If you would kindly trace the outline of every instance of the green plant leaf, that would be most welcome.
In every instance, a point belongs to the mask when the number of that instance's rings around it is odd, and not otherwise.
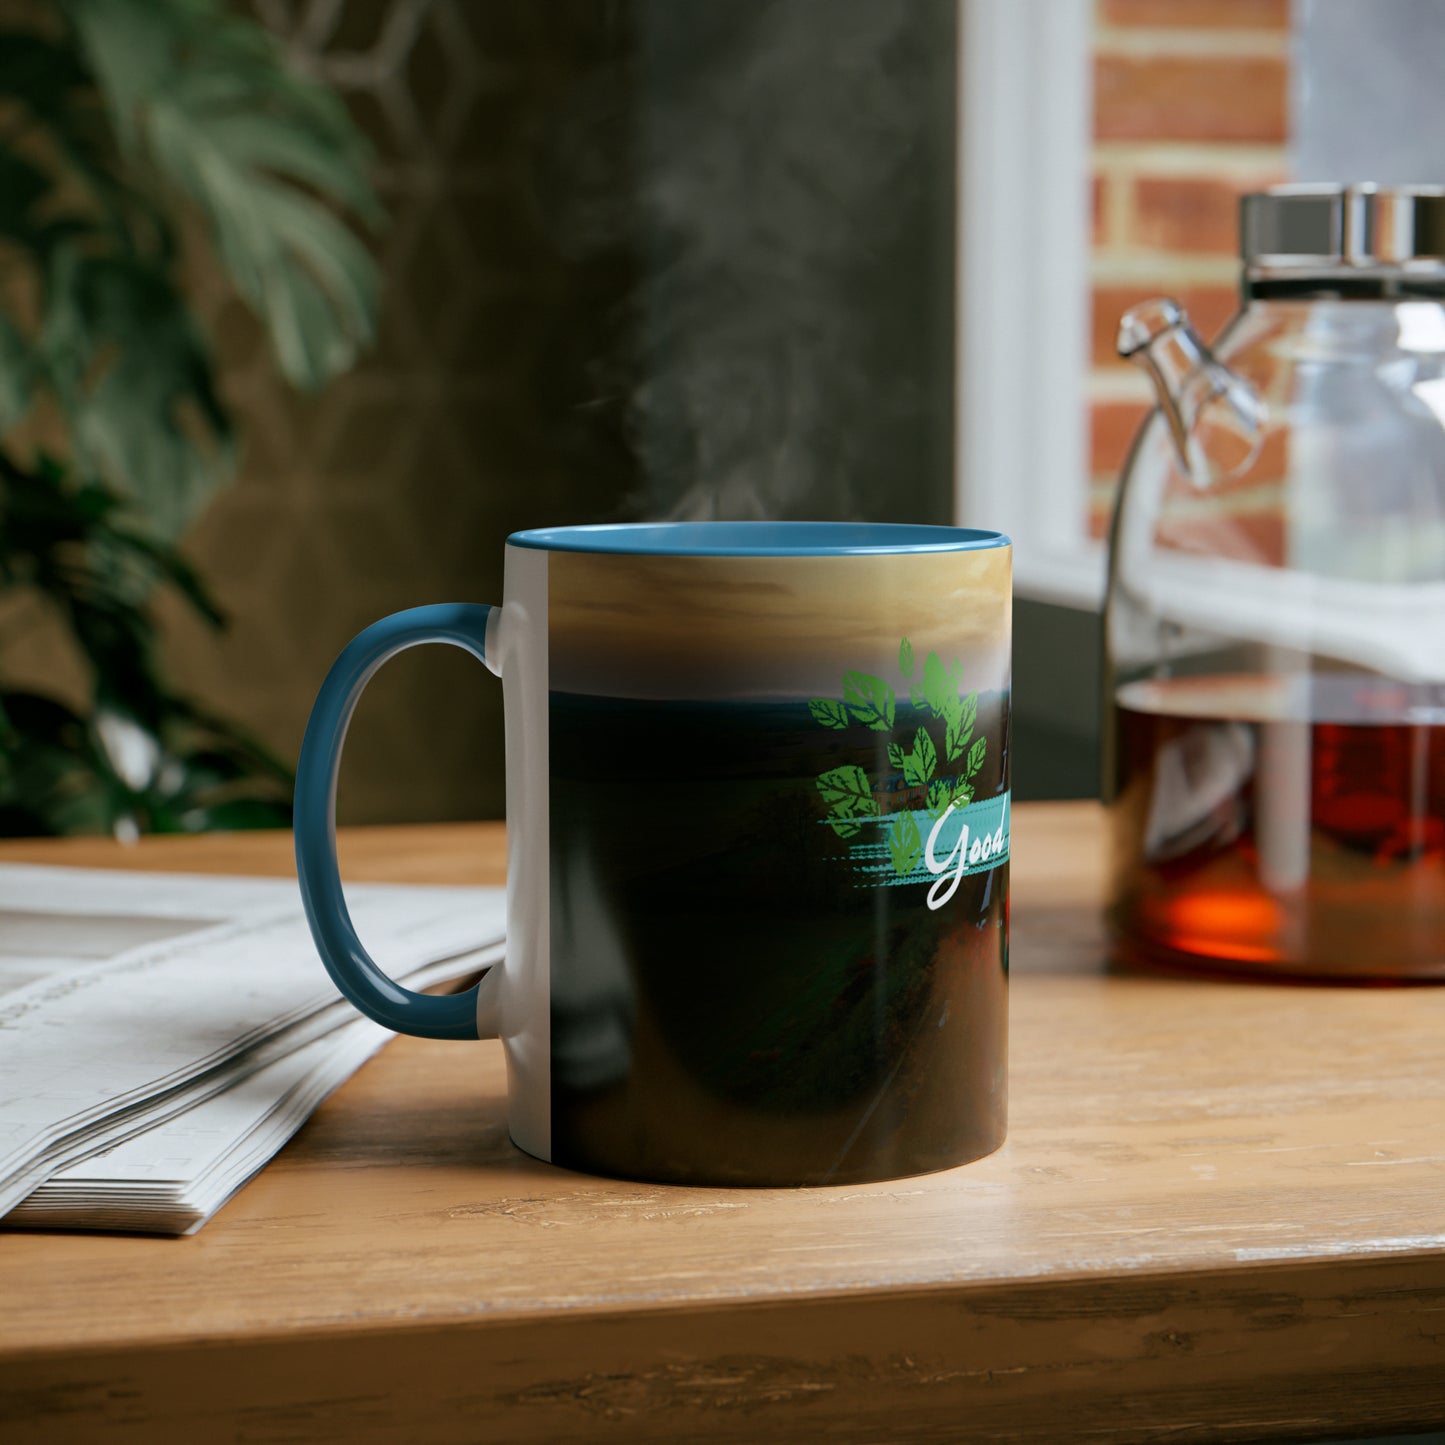
[[[949,715],[945,732],[945,750],[947,759],[951,763],[957,762],[968,745],[972,734],[971,728],[965,730],[962,726],[961,718],[956,715]]]
[[[956,686],[952,684],[941,660],[936,652],[930,652],[925,659],[922,682],[922,701],[936,717],[945,717],[951,699],[956,696]]]
[[[287,70],[280,47],[262,27],[233,15],[220,0],[62,0],[105,97],[124,152],[144,162],[201,210],[236,289],[264,319],[281,368],[296,386],[315,389],[350,366],[373,339],[378,305],[376,267],[370,255],[330,208],[343,207],[367,221],[380,214],[367,178],[368,151],[338,99],[313,80]]]
[[[10,692],[0,702],[0,831],[112,831],[122,822],[150,830],[282,825],[290,818],[291,771],[256,742],[174,693],[159,663],[160,635],[147,600],[153,586],[169,587],[212,624],[222,619],[200,580],[169,542],[231,470],[234,445],[203,337],[186,304],[179,235],[203,235],[183,212],[196,212],[240,294],[261,316],[287,376],[314,387],[351,364],[373,335],[377,306],[375,266],[350,224],[378,220],[366,147],[340,99],[319,82],[289,68],[281,43],[227,0],[43,0],[0,29],[0,239],[6,243],[6,314],[0,315],[0,432],[26,421],[38,400],[49,404],[72,452],[63,466],[42,454],[22,465],[0,446],[0,586],[30,586],[58,615],[92,681],[92,698],[74,713],[47,698]],[[150,739],[156,763],[147,780],[121,777],[115,718]]]
[[[894,742],[889,742],[887,749],[887,754],[890,766],[896,770],[901,771],[905,768],[906,752],[901,744]]]
[[[862,825],[850,816],[830,814],[825,820],[837,836],[844,838],[856,837],[862,830]]]
[[[7,692],[0,696],[0,832],[11,834],[52,834],[105,831],[110,814],[104,765],[97,753],[84,719],[56,700],[28,692]]]
[[[24,157],[7,150],[0,150],[0,233],[23,245],[33,247],[39,232],[39,225],[33,214],[37,206],[51,195],[52,187],[49,176]],[[0,34],[0,55],[4,54],[7,38]]]
[[[0,431],[7,430],[20,422],[29,410],[34,374],[34,368],[29,349],[23,337],[7,316],[0,312]]]
[[[151,567],[158,577],[172,585],[189,602],[196,612],[214,627],[224,627],[226,618],[196,572],[174,548],[125,527],[113,527],[110,534],[114,542]]]
[[[978,695],[976,689],[961,700],[961,713],[963,725],[971,732],[976,722],[978,706]]]
[[[814,699],[809,702],[810,712],[814,719],[825,727],[839,729],[848,727],[850,722],[847,710],[841,702],[830,699]]]
[[[975,776],[981,768],[985,759],[987,744],[986,738],[980,736],[973,744],[969,751],[967,762],[967,775],[970,779]]]
[[[60,832],[113,830],[122,820],[151,831],[281,821],[287,816],[292,782],[290,769],[245,735],[172,693],[158,667],[156,628],[142,601],[155,581],[175,587],[209,621],[220,616],[193,572],[173,548],[130,529],[120,499],[100,484],[72,482],[60,466],[44,456],[28,471],[0,452],[0,585],[23,580],[43,595],[64,621],[94,679],[91,713],[85,717],[45,698],[11,692],[0,701],[0,831]],[[108,714],[147,738],[155,764],[144,782],[121,778],[113,751],[116,723],[100,721]]]
[[[160,537],[179,536],[217,486],[230,476],[235,454],[229,421],[219,399],[205,346],[180,296],[160,267],[135,257],[83,255],[75,245],[58,248],[51,269],[51,299],[39,340],[46,367],[71,427],[80,466],[135,499],[148,527]]]
[[[880,810],[872,792],[867,776],[858,765],[846,765],[821,774],[816,780],[816,787],[833,814],[839,817],[876,816]]]
[[[909,784],[919,786],[927,784],[935,775],[937,766],[936,748],[926,729],[920,727],[916,733],[914,747],[904,760],[904,777]]]
[[[259,291],[247,294],[266,320],[281,368],[293,385],[315,391],[350,368],[374,339],[376,318],[379,308],[378,281],[372,257],[340,221],[312,203],[276,190],[262,204],[277,237],[275,255],[268,259]]]
[[[945,749],[950,762],[958,761],[968,745],[975,725],[977,713],[977,692],[961,700],[955,699],[948,709],[945,739]]]
[[[889,831],[888,842],[890,858],[896,873],[901,876],[909,873],[917,864],[923,852],[923,841],[917,824],[911,812],[900,813]]]
[[[22,104],[37,118],[48,119],[60,114],[69,118],[74,106],[73,90],[86,84],[88,79],[72,48],[30,31],[7,28],[0,36],[0,93]]]
[[[882,679],[859,671],[849,671],[844,674],[844,699],[855,720],[875,730],[890,731],[894,725],[896,702],[894,691]]]
[[[904,678],[910,678],[913,672],[914,664],[914,657],[912,645],[908,638],[904,637],[900,643],[899,656],[899,662],[900,670]]]
[[[965,807],[974,800],[974,789],[971,783],[955,777],[946,777],[937,780],[930,787],[928,797],[929,808],[936,816],[940,816],[951,805],[959,807]]]

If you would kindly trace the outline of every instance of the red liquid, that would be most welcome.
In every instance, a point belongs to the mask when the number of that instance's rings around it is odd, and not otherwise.
[[[1116,699],[1118,790],[1112,807],[1115,845],[1114,921],[1124,953],[1159,965],[1367,980],[1445,978],[1445,689],[1392,684],[1375,679],[1329,674],[1309,678],[1242,677],[1189,678],[1126,685]]]

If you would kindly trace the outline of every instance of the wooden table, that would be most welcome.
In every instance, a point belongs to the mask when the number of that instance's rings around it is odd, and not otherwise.
[[[1019,806],[1015,819],[1011,1130],[999,1154],[955,1171],[883,1185],[799,1191],[659,1188],[583,1177],[530,1161],[507,1141],[499,1046],[396,1041],[345,1086],[270,1167],[194,1239],[11,1234],[0,1236],[0,1440],[222,1441],[668,1441],[1249,1440],[1424,1429],[1445,1420],[1445,990],[1274,987],[1107,975],[1100,917],[1102,827],[1091,805]],[[360,830],[342,840],[351,879],[500,881],[502,831],[483,826]],[[137,867],[288,873],[286,836],[158,840],[127,851],[109,843],[5,844],[0,857]]]

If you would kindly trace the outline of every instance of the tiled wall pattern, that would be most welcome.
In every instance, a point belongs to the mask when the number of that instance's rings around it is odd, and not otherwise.
[[[177,680],[294,759],[314,688],[338,650],[363,624],[393,609],[438,600],[500,601],[503,538],[521,527],[713,508],[720,514],[947,516],[952,489],[953,0],[683,3],[672,0],[249,0],[297,61],[335,84],[373,140],[390,224],[378,237],[385,310],[379,350],[318,399],[288,393],[247,315],[203,275],[196,280],[248,448],[239,482],[206,513],[186,544],[234,621],[220,642],[174,608],[166,616]],[[498,817],[502,811],[500,686],[458,650],[426,647],[387,664],[363,698],[345,755],[339,804],[343,822]]]
[[[519,527],[608,513],[621,489],[602,456],[559,444],[555,419],[569,413],[573,326],[595,277],[558,252],[530,182],[538,117],[614,37],[606,6],[590,0],[317,0],[253,0],[253,7],[302,64],[325,76],[345,97],[376,147],[378,187],[391,219],[374,241],[385,281],[382,334],[374,355],[319,397],[300,397],[282,385],[261,335],[243,309],[206,275],[195,281],[247,447],[240,477],[204,515],[185,545],[233,621],[220,640],[175,608],[168,609],[168,658],[181,684],[254,729],[283,755],[295,759],[311,698],[329,663],[352,634],[387,611],[438,600],[501,601],[502,538]],[[344,823],[500,816],[501,688],[474,660],[454,648],[409,651],[387,665],[367,690],[347,744],[339,798]]]
[[[1092,350],[1088,383],[1091,429],[1090,531],[1097,537],[1106,532],[1118,473],[1151,397],[1143,375],[1115,357],[1118,318],[1135,300],[1170,293],[1188,308],[1202,334],[1211,338],[1237,307],[1237,199],[1240,193],[1285,181],[1291,25],[1288,0],[1096,0]]]

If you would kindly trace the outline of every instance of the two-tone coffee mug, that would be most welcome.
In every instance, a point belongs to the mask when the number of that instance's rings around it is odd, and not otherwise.
[[[865,1181],[937,1170],[991,1153],[1005,1137],[1008,920],[1011,546],[1001,534],[934,526],[755,522],[562,527],[522,532],[507,540],[503,606],[437,605],[399,613],[367,628],[344,650],[322,686],[304,740],[296,793],[296,851],[303,896],[318,950],[338,987],[363,1013],[398,1031],[436,1038],[501,1037],[508,1059],[510,1136],[527,1153],[575,1169],[645,1180],[693,1184],[801,1185]],[[357,938],[344,904],[335,855],[335,784],[346,725],[365,682],[395,652],[428,641],[462,646],[503,678],[507,772],[508,930],[506,959],[468,993],[440,998],[412,993],[383,975]]]

